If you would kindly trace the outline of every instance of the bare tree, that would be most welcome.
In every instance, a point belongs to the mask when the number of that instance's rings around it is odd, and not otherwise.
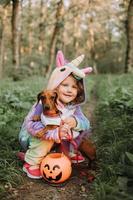
[[[63,0],[60,0],[57,4],[56,17],[56,21],[54,29],[51,40],[50,44],[49,55],[49,64],[46,70],[46,71],[48,75],[51,71],[52,66],[55,54],[55,48],[57,40],[57,37],[60,31],[60,27],[61,27],[60,25],[62,21],[63,13],[64,3],[63,5]]]
[[[93,24],[93,18],[91,15],[88,20],[88,27],[89,25],[88,30],[88,37],[87,41],[88,49],[89,49],[92,61],[93,69],[95,74],[98,74],[97,66],[96,62],[96,58],[95,45],[95,34]],[[91,9],[92,4],[91,6],[91,1],[89,1],[88,8],[89,13]]]
[[[32,0],[28,0],[28,4],[29,2],[28,7],[28,40],[29,46],[28,51],[30,55],[32,53],[33,45],[33,29],[32,14]]]
[[[77,13],[77,17],[74,18],[74,24],[73,25],[74,29],[73,27],[74,35],[74,39],[73,40],[75,52],[79,49],[79,39],[81,36],[81,28],[80,30],[79,26],[81,22],[81,18],[80,20],[81,16],[78,14]]]
[[[43,53],[41,52],[43,52],[45,48],[44,41],[45,31],[46,25],[45,24],[47,13],[47,6],[46,5],[47,1],[44,2],[44,0],[41,0],[40,3],[40,17],[39,30],[40,34],[39,32],[39,44],[38,49],[41,54]]]
[[[126,54],[127,54],[126,58],[125,73],[129,72],[133,72],[133,1],[131,0],[130,1],[128,9],[128,16],[126,24],[127,32],[127,49]]]
[[[0,34],[0,79],[2,78],[3,74],[4,63],[5,49],[5,30],[6,22],[7,12],[6,8],[2,9],[4,8],[1,8],[0,13],[0,23],[1,27]]]
[[[21,0],[12,0],[12,40],[13,56],[13,64],[15,65],[15,69],[18,69],[20,65],[20,42],[21,26]]]

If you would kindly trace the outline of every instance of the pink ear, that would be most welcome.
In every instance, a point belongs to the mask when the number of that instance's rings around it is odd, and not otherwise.
[[[65,59],[62,51],[60,49],[57,53],[56,58],[56,67],[60,67],[65,65]]]
[[[93,71],[92,67],[87,67],[81,70],[86,74],[88,74],[92,72]]]

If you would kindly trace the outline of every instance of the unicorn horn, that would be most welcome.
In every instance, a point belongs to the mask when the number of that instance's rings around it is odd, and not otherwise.
[[[79,66],[79,65],[83,60],[85,56],[83,55],[80,56],[73,60],[68,64],[73,65],[76,67]]]

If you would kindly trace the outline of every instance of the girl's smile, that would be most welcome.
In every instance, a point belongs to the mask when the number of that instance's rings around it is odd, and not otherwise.
[[[77,96],[78,90],[76,78],[75,80],[71,74],[70,76],[69,76],[59,85],[57,89],[58,95],[59,100],[63,103],[66,104],[72,102]]]

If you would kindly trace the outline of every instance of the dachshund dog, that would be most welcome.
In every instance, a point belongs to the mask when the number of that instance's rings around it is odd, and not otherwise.
[[[40,92],[37,97],[37,106],[40,101],[41,101],[43,109],[43,114],[46,116],[50,117],[54,117],[59,116],[59,112],[56,106],[56,101],[58,96],[56,91],[52,90],[46,90],[41,92]],[[39,131],[36,136],[39,138],[41,138],[48,130],[52,130],[60,126],[58,125],[47,125],[42,129],[44,130]],[[41,120],[41,116],[37,115],[34,115],[32,119],[34,121],[39,121]]]
[[[56,106],[57,96],[58,98],[57,92],[54,90],[45,90],[38,94],[37,99],[37,104],[41,101],[43,109],[43,114],[44,116],[53,117],[58,117],[59,115],[59,111]],[[96,148],[92,141],[84,138],[79,147],[79,150],[85,154],[91,161],[95,160],[96,156]],[[41,138],[48,130],[52,130],[58,127],[59,127],[59,125],[55,125],[47,124],[42,130],[37,133],[36,137]],[[32,120],[35,121],[41,121],[41,116],[37,115],[34,115]]]
[[[96,148],[95,144],[90,140],[92,139],[84,138],[81,143],[79,147],[79,150],[87,156],[90,160],[91,161],[95,160],[96,158]]]

